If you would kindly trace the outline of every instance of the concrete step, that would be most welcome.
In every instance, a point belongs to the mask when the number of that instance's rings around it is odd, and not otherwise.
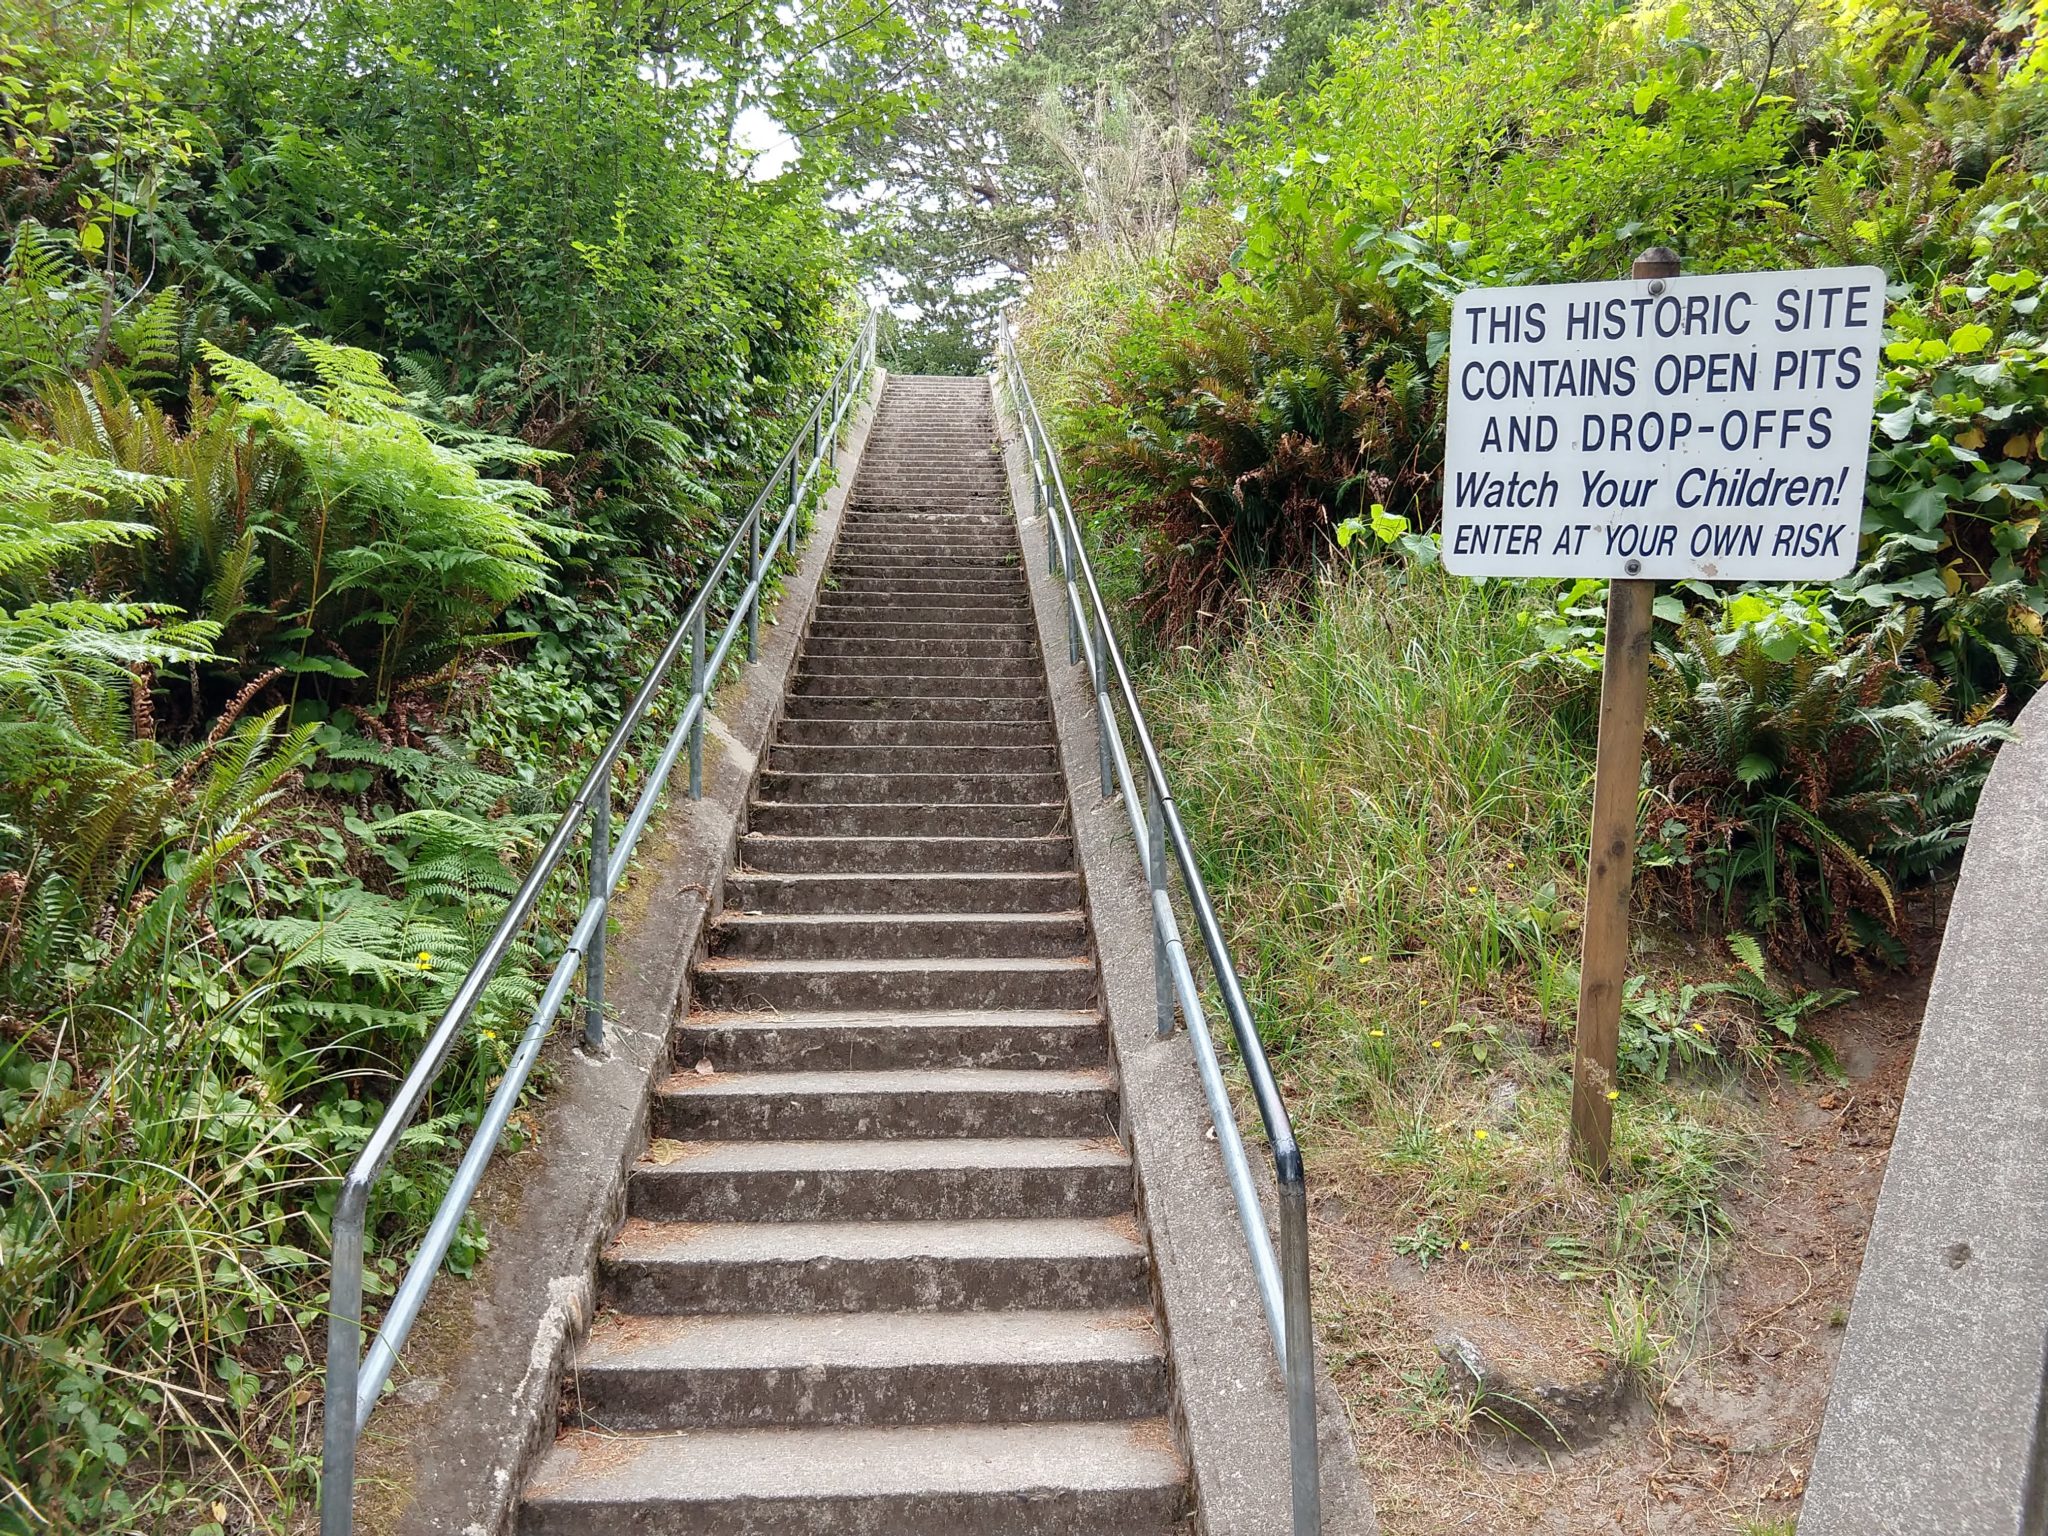
[[[807,775],[830,774],[882,775],[927,773],[950,779],[977,773],[1002,776],[1058,774],[1058,751],[1052,744],[1021,746],[916,744],[910,745],[797,744],[779,741],[770,748],[769,767],[775,771]]]
[[[883,697],[896,698],[941,697],[982,701],[1001,699],[1043,699],[1047,691],[1044,676],[1035,666],[1029,671],[1010,676],[891,673],[865,669],[858,671],[815,670],[807,663],[792,682],[792,697]]]
[[[1051,802],[1063,792],[1064,781],[1055,773],[1018,774],[930,773],[817,773],[770,770],[760,774],[757,793],[765,800],[796,804],[901,804],[907,802],[926,806],[957,805],[1038,804]]]
[[[851,620],[872,623],[1018,623],[1032,620],[1028,598],[1021,590],[1014,595],[967,594],[955,592],[898,594],[885,600],[874,595],[826,591],[820,598],[817,617],[828,622]]]
[[[824,805],[757,801],[749,811],[749,831],[773,835],[830,838],[863,837],[932,838],[1047,838],[1065,832],[1068,811],[1064,802],[1035,805],[928,805],[893,803]]]
[[[894,564],[929,559],[948,568],[1019,570],[1023,569],[1015,543],[1000,555],[990,555],[988,538],[954,539],[932,534],[891,534],[877,533],[848,536],[840,541],[835,552],[835,567],[840,561]]]
[[[822,689],[814,694],[792,694],[785,699],[785,717],[805,721],[971,724],[1028,724],[1043,727],[1049,723],[1049,706],[1045,697],[926,694],[904,694],[889,690]]]
[[[998,559],[982,555],[969,555],[970,548],[985,547],[986,540],[952,543],[918,535],[875,536],[840,542],[833,570],[868,569],[877,566],[892,567],[927,562],[926,569],[960,570],[964,572],[1021,572],[1024,567],[1013,546],[1008,556]]]
[[[855,492],[852,507],[857,512],[871,512],[893,516],[969,516],[995,514],[1010,502],[1009,494],[990,494],[986,496],[969,492],[952,496],[880,496]]]
[[[1028,587],[1018,565],[985,564],[946,567],[911,555],[888,561],[836,563],[829,576],[829,590],[836,593],[857,592],[883,594],[956,591],[967,595],[996,594],[1024,597]]]
[[[812,624],[806,644],[813,647],[821,642],[879,642],[891,644],[947,643],[961,641],[1001,644],[1024,644],[1036,653],[1036,628],[1025,619],[983,619],[966,622],[933,622],[915,618],[904,620],[820,619]]]
[[[988,1011],[741,1013],[692,1012],[684,1017],[671,1040],[671,1058],[686,1071],[707,1060],[719,1071],[874,1069],[970,1067],[1020,1070],[1064,1070],[1098,1067],[1107,1062],[1106,1034],[1094,1011]]]
[[[906,490],[925,486],[942,487],[950,492],[980,492],[992,499],[1004,490],[1004,479],[992,458],[967,465],[912,465],[908,463],[879,463],[876,474],[859,476],[854,494],[864,492],[873,498],[897,498]]]
[[[926,694],[910,695],[888,690],[821,690],[813,695],[793,695],[785,698],[785,719],[807,720],[912,722],[922,721],[1050,724],[1049,704],[1043,697],[984,697]]]
[[[849,514],[842,526],[841,538],[932,539],[953,543],[973,543],[977,548],[1017,548],[1016,524],[1013,515],[999,511],[943,513],[919,512],[892,513],[873,510]]]
[[[858,571],[830,578],[821,591],[820,610],[847,606],[856,597],[860,605],[881,610],[933,605],[931,600],[955,589],[955,584],[938,577],[927,580],[931,590],[910,589],[893,577],[885,581],[867,579]],[[962,586],[953,603],[935,606],[959,606],[1024,605],[1028,614],[1029,600],[1028,585],[1019,566],[1013,576],[995,572],[995,576],[978,578],[974,591]]]
[[[929,473],[898,472],[863,481],[855,490],[851,504],[863,511],[934,507],[982,510],[998,514],[1007,501],[1007,490],[1000,478],[993,475],[951,476]]]
[[[868,679],[899,676],[948,677],[970,680],[994,679],[999,680],[1034,679],[1043,684],[1045,672],[1036,654],[1016,656],[951,655],[920,648],[913,651],[853,655],[807,652],[799,663],[799,676],[842,676]]]
[[[701,1430],[618,1437],[577,1432],[563,1436],[544,1458],[520,1514],[520,1536],[1007,1536],[1173,1536],[1187,1510],[1186,1470],[1163,1418],[1099,1423],[905,1427],[894,1426]]]
[[[714,922],[709,939],[711,954],[723,958],[820,959],[876,958],[1057,957],[1083,954],[1087,943],[1086,921],[1079,910],[1062,913],[979,913],[933,912],[884,914],[749,914],[727,911]]]
[[[727,915],[772,913],[909,914],[1047,913],[1076,911],[1081,903],[1079,876],[1066,872],[1034,874],[981,875],[967,874],[733,874],[725,882],[724,901]]]
[[[793,835],[769,833],[757,825],[738,844],[742,870],[769,873],[827,873],[852,876],[894,874],[1016,873],[1065,872],[1073,868],[1074,850],[1066,834],[1034,836],[937,834],[908,836],[883,834]]]
[[[658,1084],[650,1110],[653,1135],[681,1140],[844,1140],[940,1137],[1090,1137],[1114,1134],[1117,1123],[1116,1096],[1106,1068],[1050,1071],[951,1067],[856,1070],[675,1073]]]
[[[971,607],[996,616],[1011,618],[1020,606],[1029,615],[1029,599],[1023,578],[972,578],[950,579],[923,574],[864,575],[852,574],[840,577],[825,591],[832,617],[841,617],[846,606],[858,606],[873,620],[915,618],[917,610],[938,607]]]
[[[1027,639],[982,634],[970,637],[927,638],[899,633],[846,638],[808,636],[800,665],[825,672],[920,673],[927,675],[1035,675],[1043,678],[1045,673],[1036,644]]]
[[[805,1011],[823,1009],[1087,1009],[1097,1005],[1094,965],[1086,958],[979,958],[867,960],[728,960],[714,957],[699,964],[694,995],[699,1006],[716,1011]]]
[[[1107,1311],[656,1317],[608,1314],[596,1323],[576,1362],[578,1417],[584,1427],[615,1431],[782,1425],[969,1424],[1135,1419],[1163,1414],[1167,1410],[1164,1346],[1146,1310]]]
[[[1001,505],[996,500],[1006,489],[997,462],[991,458],[949,467],[898,460],[892,464],[885,459],[878,462],[875,473],[860,475],[856,485],[856,499],[864,492],[871,497],[893,499],[908,491],[927,489],[953,493],[976,493],[989,497],[991,506]]]
[[[854,1141],[659,1142],[634,1168],[627,1189],[628,1215],[668,1222],[780,1222],[1099,1218],[1127,1215],[1133,1203],[1129,1156],[1112,1136],[1068,1139],[1035,1136],[1015,1139],[936,1138]]]
[[[933,548],[930,542],[913,538],[867,546],[858,540],[837,545],[831,567],[834,572],[910,571],[958,572],[964,575],[1012,575],[1021,569],[1021,550],[1013,542],[1006,549],[988,540],[977,553],[965,545],[943,550]]]
[[[1029,603],[1020,599],[972,600],[956,595],[944,598],[929,594],[882,603],[863,603],[851,597],[838,598],[828,595],[821,600],[814,624],[818,626],[857,624],[867,627],[869,632],[914,635],[923,627],[960,627],[993,638],[1014,638],[1021,627],[1028,635],[1036,632]]]
[[[914,598],[923,594],[965,600],[980,598],[1011,598],[1021,603],[1029,597],[1022,571],[1013,571],[1008,575],[935,575],[930,571],[893,571],[835,571],[825,589],[837,598],[853,596],[886,602],[892,598]]]
[[[940,636],[907,635],[900,632],[851,636],[821,635],[814,633],[806,639],[804,651],[807,658],[871,660],[881,658],[1005,660],[1038,664],[1038,648],[1029,638],[999,638],[982,635]]]
[[[647,1314],[968,1310],[1129,1307],[1149,1304],[1146,1251],[1130,1215],[1094,1219],[682,1224],[628,1219],[600,1263],[604,1304],[620,1310]]]
[[[783,719],[778,729],[778,744],[787,747],[894,747],[941,750],[973,746],[992,750],[1029,749],[1054,745],[1049,721],[853,718],[837,719],[829,717]]]

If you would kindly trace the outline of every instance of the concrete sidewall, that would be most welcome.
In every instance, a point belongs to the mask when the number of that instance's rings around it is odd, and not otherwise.
[[[1953,901],[1799,1524],[1800,1536],[2001,1536],[2042,1531],[2043,1387],[2048,1351],[2048,900],[2048,800],[2048,692],[2021,712],[2017,738],[2003,747],[1981,800]]]
[[[1047,673],[1090,924],[1098,955],[1126,1141],[1132,1155],[1144,1228],[1152,1251],[1156,1298],[1167,1336],[1175,1431],[1192,1470],[1198,1524],[1205,1536],[1279,1536],[1292,1529],[1288,1422],[1284,1387],[1234,1202],[1220,1159],[1192,1048],[1183,1032],[1157,1037],[1151,899],[1122,799],[1102,797],[1095,706],[1085,666],[1068,663],[1067,601],[1063,584],[1047,572],[1047,519],[1033,515],[1029,468],[1012,420],[999,412],[1011,488]],[[1367,1536],[1376,1529],[1347,1416],[1326,1378],[1319,1376],[1323,1530],[1330,1536]],[[1253,1162],[1266,1155],[1262,1138],[1246,1133]]]

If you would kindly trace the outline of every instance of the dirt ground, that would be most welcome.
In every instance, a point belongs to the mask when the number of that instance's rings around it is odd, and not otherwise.
[[[1788,1536],[1797,1516],[1924,1007],[1927,975],[1864,982],[1860,996],[1808,1026],[1833,1050],[1843,1076],[1776,1077],[1754,1084],[1761,1161],[1727,1201],[1733,1231],[1699,1278],[1696,1325],[1668,1344],[1649,1388],[1632,1393],[1606,1431],[1570,1450],[1542,1450],[1473,1416],[1447,1385],[1434,1340],[1454,1332],[1482,1342],[1490,1355],[1530,1366],[1533,1380],[1569,1381],[1595,1376],[1614,1358],[1614,1320],[1586,1307],[1586,1288],[1455,1260],[1422,1267],[1393,1250],[1394,1233],[1374,1230],[1368,1206],[1333,1193],[1319,1202],[1317,1240],[1321,1284],[1338,1302],[1323,1350],[1348,1406],[1384,1536],[1446,1536],[1450,1533],[1556,1536]]]

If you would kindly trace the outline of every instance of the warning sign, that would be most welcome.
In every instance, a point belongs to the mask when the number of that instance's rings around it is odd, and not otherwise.
[[[1456,574],[1718,580],[1825,580],[1849,574],[1855,563],[1874,398],[1883,348],[1884,277],[1872,267],[1470,290],[1457,298],[1452,320],[1442,546],[1445,565]]]

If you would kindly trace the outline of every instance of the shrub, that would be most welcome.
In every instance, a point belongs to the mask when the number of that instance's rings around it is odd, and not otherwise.
[[[1899,889],[1943,867],[1961,850],[1976,797],[2005,728],[1993,720],[1949,718],[1940,688],[1908,665],[1919,622],[1911,611],[1897,611],[1840,654],[1809,648],[1779,660],[1750,628],[1717,631],[1702,615],[1691,615],[1655,653],[1649,747],[1652,785],[1643,863],[1683,913],[1695,917],[1710,903],[1723,919],[1790,934],[1821,935],[1840,954],[1876,949],[1888,959],[1901,959]]]

